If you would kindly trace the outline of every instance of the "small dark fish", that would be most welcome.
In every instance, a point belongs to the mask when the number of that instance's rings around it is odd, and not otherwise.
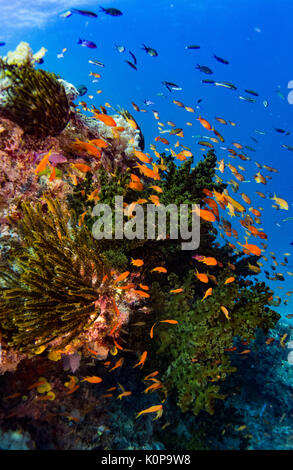
[[[257,130],[255,130],[256,133],[261,135],[265,135],[267,134],[263,131]]]
[[[282,129],[278,128],[275,128],[275,131],[279,133],[285,133],[286,131]]]
[[[254,96],[259,96],[259,94],[258,93],[254,91],[249,89],[245,89],[245,92],[250,94]]]
[[[184,130],[181,128],[174,128],[176,129],[172,129],[169,133],[171,135],[175,135],[179,134]]]
[[[189,45],[185,47],[185,49],[189,49],[194,50],[200,49],[200,46],[196,45]]]
[[[79,95],[80,97],[85,95],[86,94],[88,90],[86,86],[84,85],[79,85],[77,88],[78,93],[79,91]]]
[[[42,58],[39,59],[35,61],[37,64],[43,64],[44,63],[44,59]]]
[[[115,45],[116,50],[120,53],[126,52],[125,51],[125,47],[122,45]]]
[[[134,69],[137,70],[137,68],[134,64],[127,60],[125,60],[126,63]]]
[[[292,151],[293,151],[293,146],[288,145],[284,144],[281,145],[281,146],[286,149]]]
[[[258,143],[258,140],[253,137],[250,138],[256,143]]]
[[[218,61],[223,64],[228,64],[230,63],[226,60],[220,57],[219,57],[214,54],[214,58]]]
[[[98,61],[94,60],[88,60],[89,63],[97,66],[104,67],[104,64]]]
[[[98,15],[95,13],[91,11],[86,10],[82,10],[73,8],[71,9],[72,13],[76,13],[84,16],[96,18]]]
[[[213,80],[208,79],[204,79],[203,78],[202,83],[209,84],[215,84],[215,81]]]
[[[252,147],[247,145],[243,148],[247,148],[246,149],[251,151],[256,152],[256,151],[257,150]]]
[[[145,45],[146,44],[143,44],[143,48],[142,49],[151,56],[153,57],[157,57],[158,55],[157,51],[154,49]]]
[[[239,100],[240,99],[247,102],[254,103],[256,102],[256,100],[252,98],[241,96],[239,96]]]
[[[129,53],[132,57],[135,65],[137,64],[137,61],[135,56],[129,49]]]
[[[234,90],[237,90],[237,87],[233,84],[229,82],[225,82],[225,81],[223,82],[215,82],[215,85]]]
[[[181,88],[176,84],[171,82],[165,81],[161,82],[163,83],[171,93],[172,89],[175,90],[182,90],[182,88]]]
[[[119,10],[115,8],[105,8],[100,6],[100,11],[101,11],[107,14],[115,17],[117,16],[121,16],[123,13]]]
[[[93,42],[92,41],[79,39],[77,44],[80,44],[82,46],[94,49],[95,48],[97,48],[96,44]]]
[[[6,44],[5,42],[0,42],[0,47],[3,46],[7,45]]]
[[[197,69],[206,74],[213,74],[213,72],[209,67],[202,65],[197,64],[196,70]]]

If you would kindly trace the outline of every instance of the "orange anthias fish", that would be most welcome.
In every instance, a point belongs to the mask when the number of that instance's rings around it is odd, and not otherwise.
[[[150,186],[151,189],[153,189],[158,192],[161,193],[163,192],[162,188],[161,188],[158,186]]]
[[[160,206],[160,204],[159,197],[156,195],[153,195],[149,196],[149,201],[150,199],[152,203],[156,206]]]
[[[183,289],[181,288],[176,289],[170,290],[170,294],[171,293],[175,294],[183,292]]]
[[[153,333],[155,325],[159,322],[155,322],[152,326],[150,332],[150,338],[153,339]]]
[[[56,177],[56,168],[54,167],[53,166],[51,174],[49,178],[49,180],[50,182],[54,180]]]
[[[131,264],[137,267],[139,267],[143,266],[144,262],[142,259],[135,259],[131,258]]]
[[[141,287],[141,289],[145,290],[149,290],[149,287],[147,285],[139,284],[139,287]]]
[[[122,366],[124,361],[124,359],[122,356],[109,371],[110,372]]]
[[[140,290],[133,290],[133,293],[140,296],[145,298],[149,298],[151,296],[148,293]]]
[[[214,266],[218,264],[216,263],[218,263],[216,259],[212,257],[204,257],[203,261],[202,262],[207,265],[210,266]]]
[[[224,283],[224,284],[228,284],[234,282],[235,281],[235,277],[232,276],[232,277],[227,278]]]
[[[84,142],[78,139],[77,138],[73,145],[73,147],[74,149],[86,151],[89,155],[91,155],[95,157],[99,157],[101,156],[101,152],[100,151],[96,146],[97,145],[92,143],[86,142]]]
[[[121,399],[120,400],[124,397],[132,395],[132,392],[130,391],[125,391],[123,392],[117,396],[117,399]]]
[[[49,158],[51,154],[51,151],[49,151],[41,160],[37,166],[35,170],[35,173],[36,175],[41,172],[45,170],[47,165],[49,162]]]
[[[144,351],[141,356],[139,362],[135,365],[132,367],[135,368],[139,366],[141,366],[141,368],[142,368],[147,358],[147,351]]]
[[[257,256],[260,256],[261,254],[261,250],[258,246],[251,244],[247,244],[247,241],[245,245],[242,245],[244,249],[248,251],[248,252]]]
[[[167,269],[163,267],[159,267],[161,266],[157,267],[156,267],[151,270],[151,272],[154,272],[167,273]]]
[[[202,210],[197,208],[191,211],[194,212],[201,218],[205,220],[210,222],[214,222],[216,220],[216,216],[211,212],[207,210]]]
[[[122,281],[127,278],[130,273],[131,272],[127,271],[123,273],[116,278],[114,282],[116,284],[121,281]]]
[[[142,191],[144,189],[144,185],[139,181],[133,181],[132,179],[128,185],[129,188],[134,190],[137,191]]]
[[[208,289],[207,289],[205,293],[203,299],[202,297],[201,301],[205,300],[208,296],[212,295],[212,290],[214,289],[210,288]]]
[[[155,371],[149,374],[145,377],[144,376],[144,380],[149,380],[154,377],[158,375],[159,373],[159,371]]]
[[[134,153],[137,158],[141,161],[145,163],[150,163],[151,161],[151,160],[147,155],[140,151],[134,150]]]
[[[160,180],[160,175],[155,171],[147,167],[148,166],[138,164],[137,167],[138,169],[139,167],[140,172],[146,176],[150,178],[152,178],[156,180]]]
[[[157,412],[157,418],[161,416],[163,411],[163,407],[160,403],[160,405],[155,405],[148,408],[139,412],[136,417],[137,418],[143,414],[150,413],[151,413]]]
[[[106,148],[110,145],[107,142],[101,139],[92,139],[94,140],[90,140],[89,143],[94,145],[100,148]]]
[[[75,163],[77,164],[72,164],[73,167],[80,171],[84,173],[91,171],[92,171],[91,167],[88,166],[88,165],[81,163]]]
[[[131,180],[135,182],[141,182],[140,178],[136,175],[132,173],[130,175]]]
[[[86,376],[88,377],[84,377],[81,381],[86,381],[90,383],[101,383],[102,381],[102,379],[100,377],[96,376]]]
[[[208,121],[200,117],[198,118],[197,118],[203,127],[208,130],[212,130],[212,127]]]
[[[144,390],[144,393],[148,393],[149,391],[153,391],[163,387],[161,386],[163,386],[161,382],[158,381],[152,384]]]
[[[165,323],[174,324],[178,324],[178,321],[174,320],[163,320],[159,322],[161,323]]]
[[[204,283],[208,283],[209,281],[207,274],[203,273],[199,273],[197,270],[196,275],[196,277],[202,282]]]
[[[222,306],[220,307],[226,318],[229,320],[231,319],[229,315],[229,313],[226,307]]]
[[[169,145],[169,141],[166,139],[159,136],[155,138],[155,141],[160,141],[166,145]]]
[[[105,114],[100,114],[94,113],[96,119],[100,120],[101,121],[106,125],[112,127],[116,127],[117,125],[115,121],[112,117]]]

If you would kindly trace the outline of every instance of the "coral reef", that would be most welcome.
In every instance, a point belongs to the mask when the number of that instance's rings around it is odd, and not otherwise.
[[[0,329],[2,352],[0,389],[4,399],[0,406],[0,418],[8,423],[3,433],[14,431],[21,419],[21,434],[30,438],[36,448],[137,449],[192,448],[246,448],[260,448],[247,432],[239,434],[236,428],[251,420],[255,410],[251,403],[242,409],[238,399],[249,401],[243,371],[251,376],[260,359],[259,336],[263,344],[280,317],[271,308],[272,292],[265,283],[247,279],[251,274],[247,264],[256,258],[247,250],[240,251],[224,240],[221,244],[217,241],[220,227],[229,236],[232,224],[219,216],[219,207],[225,209],[228,203],[227,185],[216,177],[217,154],[211,149],[197,164],[188,150],[182,155],[183,164],[177,166],[173,155],[155,153],[157,161],[142,153],[145,138],[132,115],[127,110],[117,110],[110,117],[104,107],[90,109],[94,117],[85,116],[72,102],[79,94],[74,86],[52,74],[33,68],[45,50],[34,56],[28,45],[22,44],[15,52],[0,60],[0,223]],[[96,240],[94,207],[98,201],[114,208],[115,196],[123,196],[123,222],[131,221],[136,204],[141,204],[145,213],[147,204],[198,204],[212,209],[200,223],[201,244],[198,250],[181,250],[182,236],[171,238],[169,220],[165,236],[147,237],[146,231],[141,239],[110,239]],[[163,425],[158,424],[162,415],[138,417],[140,411],[155,404],[164,410]],[[231,419],[231,428],[224,425],[227,413]],[[192,217],[189,211],[187,227],[191,227]],[[168,437],[164,437],[162,426],[168,428]],[[237,397],[234,392],[238,386],[241,392]],[[134,410],[138,418],[133,425]],[[215,431],[212,440],[209,427]]]

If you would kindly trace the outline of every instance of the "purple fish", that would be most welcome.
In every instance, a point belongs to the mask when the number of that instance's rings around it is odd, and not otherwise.
[[[198,261],[203,261],[205,257],[201,255],[196,255],[192,256],[192,258],[197,260]]]
[[[60,163],[64,163],[68,161],[66,157],[64,155],[54,152],[52,152],[49,158],[49,160],[53,167]]]
[[[95,48],[97,48],[96,44],[93,42],[88,40],[82,39],[84,40],[80,39],[79,39],[77,44],[80,44],[82,46],[94,49]]]
[[[60,163],[64,163],[68,161],[66,157],[62,154],[56,152],[52,152],[49,157],[49,161],[53,167]],[[49,152],[45,152],[37,153],[35,152],[34,156],[34,160],[33,163],[37,163]]]

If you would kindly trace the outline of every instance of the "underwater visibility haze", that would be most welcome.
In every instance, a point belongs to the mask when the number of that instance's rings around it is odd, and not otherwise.
[[[0,450],[155,450],[170,451],[215,450],[293,450],[293,337],[292,333],[293,255],[293,129],[293,75],[290,51],[293,8],[292,1],[168,0],[34,1],[0,0]],[[168,206],[175,218],[161,216]]]

